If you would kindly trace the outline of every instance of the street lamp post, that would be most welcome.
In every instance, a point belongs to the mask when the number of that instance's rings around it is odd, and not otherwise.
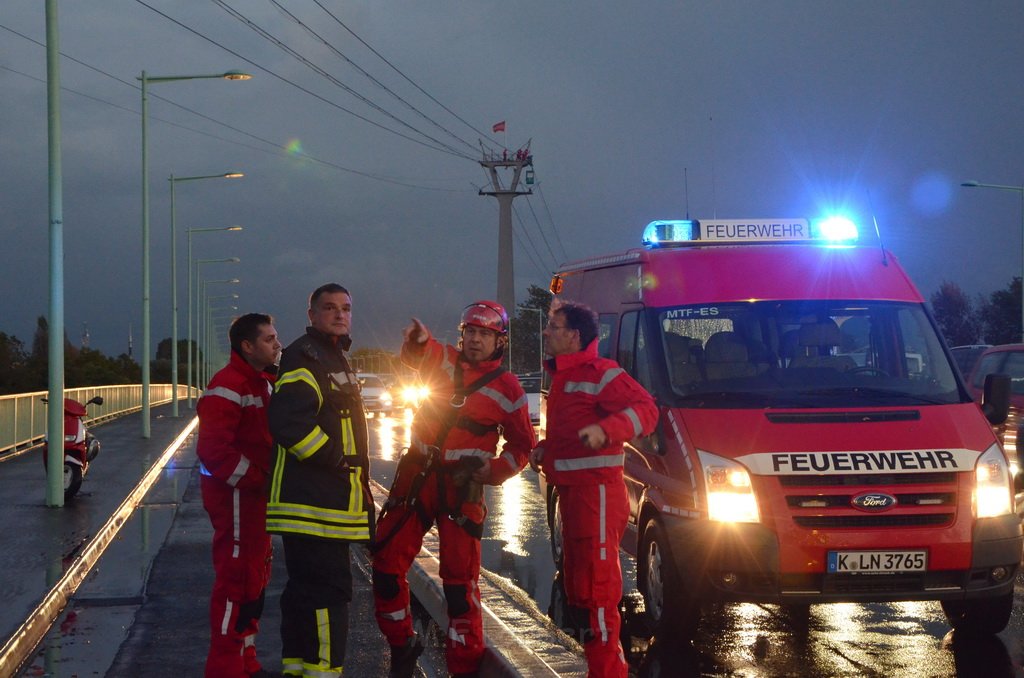
[[[209,336],[209,348],[206,353],[205,364],[208,382],[211,379],[218,366],[224,362],[222,358],[223,338],[228,335],[226,331],[237,314],[238,306],[228,305],[226,306],[212,306],[207,310],[209,323],[207,332]],[[218,297],[208,297],[208,302],[211,302]],[[231,295],[219,295],[223,297]]]
[[[169,178],[171,202],[171,303],[172,307],[171,340],[172,409],[172,417],[178,418],[178,343],[177,322],[178,312],[177,293],[176,226],[175,185],[180,182],[219,178],[241,178],[245,174],[238,172],[227,172],[222,174],[194,176],[176,177],[172,173]],[[191,390],[189,396],[189,403],[191,406]]]
[[[192,380],[193,374],[192,365],[193,361],[192,352],[192,344],[193,338],[198,342],[198,328],[195,337],[192,333],[193,326],[192,315],[193,306],[192,301],[193,279],[196,279],[198,285],[198,265],[195,278],[192,273],[192,233],[197,232],[228,231],[241,231],[243,227],[237,226],[206,228],[197,228],[187,229],[188,237],[188,267],[187,271],[188,277],[188,341],[187,345],[188,381],[188,407],[192,408],[192,389],[194,385]],[[198,369],[194,374],[198,379]],[[198,324],[198,311],[195,318]]]
[[[210,350],[207,345],[209,329],[206,307],[212,300],[219,299],[238,299],[238,294],[227,294],[225,295],[216,295],[207,297],[204,303],[203,311],[204,315],[204,323],[202,333],[203,336],[199,336],[198,327],[196,341],[198,346],[203,346],[203,357],[202,362],[197,360],[196,369],[198,374],[201,368],[205,378],[203,383],[209,383],[210,375],[208,368],[210,361]],[[237,310],[237,306],[225,307],[226,308]],[[199,311],[197,307],[197,316]]]
[[[150,319],[149,220],[148,128],[148,99],[147,94],[148,84],[186,80],[207,79],[249,80],[252,76],[236,70],[212,75],[159,76],[148,76],[145,70],[138,79],[141,83],[142,181],[142,323],[143,327],[142,350],[142,438],[151,438],[150,405]]]
[[[983,183],[974,180],[963,182],[961,185],[965,187],[978,188],[987,188],[1017,192],[1020,196],[1021,206],[1021,216],[1022,222],[1021,226],[1022,242],[1022,299],[1021,310],[1022,332],[1022,341],[1024,341],[1024,186],[1019,186]]]
[[[544,313],[543,309],[522,306],[518,306],[517,309],[521,311],[530,311],[538,313],[538,342],[540,371],[543,372],[543,362],[544,358],[543,349],[543,325]]]
[[[206,296],[206,284],[237,284],[241,281],[237,278],[231,278],[233,279],[209,280],[204,280],[201,282],[200,293],[198,299],[201,300],[204,308],[208,305],[208,300]],[[204,328],[208,337],[209,331],[209,324],[208,320],[204,319],[205,323]],[[208,375],[202,375],[206,378],[201,380],[204,384],[208,382]],[[204,360],[204,364],[208,361]]]
[[[198,259],[196,263],[195,276],[198,287],[199,273],[202,264],[213,263],[240,263],[239,257],[228,257],[226,258]],[[188,305],[189,305],[189,342],[188,350],[190,389],[190,397],[191,395],[191,379],[192,369],[191,365],[192,359],[191,351],[192,335],[191,319],[192,304],[191,285],[190,285]],[[198,297],[197,295],[196,312],[196,331],[195,340],[198,346],[199,339],[199,330]],[[189,283],[192,279],[191,258],[191,251],[190,249],[189,262]],[[198,357],[197,355],[197,366],[195,372],[197,378],[197,382],[199,382]],[[229,227],[225,230],[241,230],[240,226]],[[198,230],[222,230],[220,229],[195,229]],[[237,299],[239,295],[233,294],[232,296]],[[189,405],[191,408],[191,396]],[[200,383],[204,384],[207,382],[203,381]],[[199,383],[195,385],[199,388]]]

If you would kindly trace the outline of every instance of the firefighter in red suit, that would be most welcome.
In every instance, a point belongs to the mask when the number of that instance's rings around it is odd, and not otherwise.
[[[228,332],[232,349],[229,364],[215,374],[198,402],[199,429],[197,449],[200,464],[202,501],[214,527],[212,550],[215,576],[210,603],[211,639],[205,671],[207,678],[244,678],[262,673],[254,643],[264,602],[264,590],[270,577],[271,543],[265,528],[268,475],[272,443],[268,428],[267,409],[274,377],[272,373],[282,351],[271,316],[251,312],[236,319]]]
[[[570,613],[581,635],[591,677],[627,677],[628,669],[619,637],[621,620],[617,608],[622,595],[622,577],[618,554],[619,543],[628,519],[628,500],[623,479],[624,441],[652,433],[659,413],[652,396],[614,361],[597,356],[597,315],[581,304],[564,303],[552,310],[544,334],[546,353],[551,356],[544,366],[553,375],[547,402],[546,438],[531,453],[531,467],[536,471],[540,465],[548,481],[557,487],[563,530],[563,579]]]
[[[424,533],[436,522],[440,541],[440,569],[449,620],[446,645],[448,670],[456,676],[476,676],[485,646],[478,586],[483,522],[486,514],[482,484],[497,485],[524,469],[535,440],[525,394],[516,377],[501,366],[508,339],[508,317],[502,305],[487,300],[470,304],[462,314],[460,347],[444,346],[430,336],[425,326],[417,318],[405,329],[401,357],[432,388],[429,400],[418,410],[412,428],[412,445],[400,460],[389,498],[377,527],[372,573],[377,622],[391,647],[391,676],[412,676],[422,646],[413,630],[406,573],[421,547]],[[500,436],[505,442],[499,455],[497,451]]]

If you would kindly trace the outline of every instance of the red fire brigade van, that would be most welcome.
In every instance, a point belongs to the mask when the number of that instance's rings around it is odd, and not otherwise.
[[[586,303],[600,315],[599,353],[614,359],[657,398],[661,415],[655,435],[627,444],[624,469],[632,517],[622,546],[637,558],[637,586],[656,633],[690,638],[698,626],[701,603],[739,601],[783,604],[799,610],[816,603],[939,600],[952,627],[994,633],[1007,626],[1013,603],[1013,584],[1022,560],[1022,528],[1014,507],[1009,465],[988,421],[1006,417],[1010,385],[1004,376],[992,375],[981,407],[968,394],[921,296],[892,254],[877,246],[857,246],[855,225],[845,219],[653,221],[644,232],[644,247],[564,265],[551,280],[555,297]],[[556,490],[545,485],[556,558],[559,536]]]

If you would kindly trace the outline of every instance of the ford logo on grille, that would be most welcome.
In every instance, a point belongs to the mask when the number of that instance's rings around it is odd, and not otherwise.
[[[867,511],[882,511],[891,508],[897,504],[897,500],[894,496],[882,493],[865,493],[856,496],[851,499],[851,505],[859,509]]]

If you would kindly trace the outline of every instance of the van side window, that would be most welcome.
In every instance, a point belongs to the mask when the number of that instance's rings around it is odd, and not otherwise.
[[[600,314],[598,318],[598,355],[607,358],[612,358],[612,338],[617,318],[616,314]]]
[[[619,331],[618,352],[615,358],[618,363],[626,372],[635,378],[635,359],[634,348],[636,340],[636,335],[638,312],[628,312],[623,315]]]
[[[644,324],[642,321],[637,323],[637,336],[635,356],[635,371],[632,375],[649,393],[653,393],[651,362],[651,355],[644,328]]]
[[[641,320],[640,312],[632,311],[623,315],[619,333],[617,360],[620,366],[646,389],[652,391],[649,347]]]

